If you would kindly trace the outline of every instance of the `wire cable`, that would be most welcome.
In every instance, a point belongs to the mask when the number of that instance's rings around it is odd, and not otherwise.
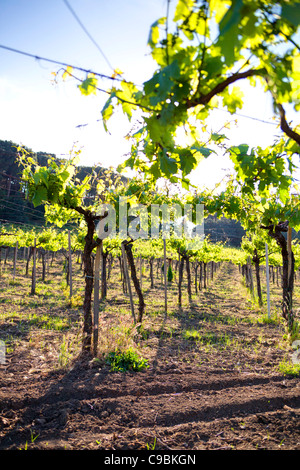
[[[123,79],[116,76],[110,76],[87,69],[73,65],[68,63],[55,60],[43,57],[36,55],[0,44],[0,48],[16,53],[27,56],[33,58],[37,60],[41,60],[56,64],[56,65],[60,65],[64,67],[71,67],[76,70],[87,73],[93,74],[101,78],[117,81],[123,81]],[[253,120],[274,126],[278,126],[278,124],[274,122],[266,121],[252,116],[248,116],[243,114],[238,113],[234,113],[236,116]],[[213,107],[213,109],[223,112],[229,113],[229,111],[217,107]],[[156,111],[145,106],[140,106],[147,110],[156,112]],[[105,90],[96,87],[94,88],[102,92],[109,93]],[[75,79],[81,81],[80,79],[71,74]],[[134,85],[138,87],[141,85]],[[80,127],[81,125],[75,126]],[[122,101],[126,102],[125,100]]]
[[[30,224],[18,221],[13,221],[6,219],[4,219],[0,218],[0,222],[5,222],[0,225],[12,225],[16,224],[23,225],[30,227],[39,228],[43,229],[50,228],[42,225],[38,225]]]
[[[0,48],[29,57],[33,58],[37,60],[41,60],[44,61],[65,67],[72,67],[73,69],[81,71],[81,72],[90,73],[101,78],[118,81],[124,80],[116,76],[109,76],[105,74],[99,73],[89,69],[87,69],[73,65],[69,63],[63,62],[48,58],[40,56],[17,49],[4,45],[0,44]]]
[[[86,28],[67,0],[63,0],[63,1],[80,26],[95,46],[105,60],[109,67],[113,70],[114,70],[114,68],[110,63],[108,59],[98,44]]]
[[[37,209],[29,207],[30,206],[23,206],[17,203],[16,203],[4,198],[0,198],[0,206],[2,207],[6,207],[7,209],[11,209],[11,207],[8,207],[7,204],[9,204],[17,207],[21,207],[21,209],[15,209],[21,212],[26,211],[24,210],[30,211],[30,215],[31,215],[34,217],[45,219],[41,212]]]
[[[243,114],[235,112],[236,113],[232,114],[228,110],[217,107],[212,107],[212,109],[227,113],[229,113],[233,116],[236,116],[253,120],[267,124],[278,126],[278,123],[264,120],[259,118],[253,117],[255,116],[250,116]]]
[[[7,209],[11,211],[15,211],[20,212],[27,216],[30,216],[36,219],[39,219],[45,221],[45,218],[41,216],[39,216],[35,214],[30,212],[31,213],[26,213],[25,210],[27,208],[19,209],[14,207],[10,207],[2,203],[0,203],[0,210],[4,208],[5,209]]]

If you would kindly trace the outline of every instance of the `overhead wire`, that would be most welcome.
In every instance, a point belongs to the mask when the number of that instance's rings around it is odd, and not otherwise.
[[[0,218],[0,229],[2,225],[13,225],[17,224],[26,226],[40,229],[42,230],[51,228],[52,225],[31,224],[19,221],[14,221],[6,219]],[[65,232],[65,230],[63,227],[59,227],[55,226],[56,231]],[[75,224],[69,223],[67,223],[68,227],[74,225],[75,230],[76,229],[78,228]]]
[[[33,207],[26,206],[22,206],[22,208],[30,210],[33,214],[35,212],[40,215],[42,215],[41,214],[40,210]],[[20,204],[12,201],[7,198],[0,198],[0,202],[1,201],[17,206],[21,207],[20,206]],[[25,202],[27,200],[23,199],[21,199]],[[16,191],[15,189],[14,191],[18,193],[17,189]]]
[[[29,215],[37,219],[45,220],[41,213],[39,215],[32,212],[31,213],[32,209],[24,207],[21,209],[14,207],[12,207],[2,202],[3,200],[0,199],[0,209],[3,208],[10,209],[8,210],[13,210],[19,212],[21,212],[26,215],[29,216]],[[4,201],[9,203],[7,204],[14,204],[14,206],[17,206],[17,204],[7,201]],[[30,212],[25,212],[25,211],[29,211]],[[21,207],[20,205],[19,207]]]
[[[67,0],[63,0],[63,1],[80,26],[95,46],[105,60],[108,66],[113,70],[114,70],[114,68],[111,64],[107,57],[99,45],[92,36],[82,22],[68,1]]]
[[[11,209],[24,213],[26,210],[30,212],[25,213],[25,215],[35,217],[33,218],[40,219],[44,221],[45,221],[45,216],[43,216],[41,212],[37,209],[19,205],[18,203],[13,202],[6,199],[0,198],[0,209],[1,208]],[[21,207],[21,209],[9,207],[8,205],[2,202],[3,201],[9,204],[19,207]],[[68,222],[68,225],[72,224],[72,222]],[[11,223],[15,223],[14,221]]]
[[[42,225],[38,225],[30,224],[24,222],[18,221],[13,221],[6,219],[4,219],[0,218],[0,223],[3,222],[4,222],[4,224],[0,224],[0,226],[3,225],[12,225],[17,224],[26,226],[31,227],[44,229],[49,227],[47,227]]]
[[[90,69],[87,69],[64,62],[59,61],[40,56],[23,51],[0,44],[0,48],[16,53],[24,55],[33,58],[37,60],[41,60],[45,61],[66,67],[72,67],[73,69],[87,73],[90,73],[101,78],[116,81],[123,81],[123,78],[121,78],[116,75],[109,76],[105,74],[94,71]],[[234,115],[264,123],[265,124],[273,125],[277,126],[277,123],[268,121],[258,118],[239,113],[234,113]],[[213,107],[213,109],[228,113],[229,111],[217,107]],[[95,89],[102,92],[108,93],[107,91],[102,89],[95,86]],[[81,81],[79,78],[70,73],[69,73],[74,79]],[[143,108],[150,111],[156,111],[144,106]],[[89,124],[80,125],[80,124],[75,127],[83,127]],[[140,85],[134,85],[140,88]]]
[[[32,58],[36,60],[40,60],[44,61],[65,67],[71,67],[76,70],[87,73],[91,73],[101,78],[117,81],[121,81],[124,80],[117,76],[109,76],[105,74],[93,71],[93,70],[73,65],[69,63],[56,60],[40,56],[24,51],[4,45],[0,44],[0,48],[22,55]]]
[[[22,206],[22,210],[30,210],[32,213],[32,215],[41,215],[41,214],[40,210],[33,207],[26,206]],[[6,197],[1,198],[0,196],[0,202],[3,201],[13,205],[19,205],[18,203],[11,201],[9,197],[4,198]],[[17,189],[12,188],[9,190],[11,194],[12,192],[22,195],[21,191]],[[26,201],[26,199],[21,197],[22,202],[23,201]],[[36,214],[33,213],[36,212]]]
[[[235,116],[236,116],[248,119],[253,120],[260,122],[264,124],[268,124],[276,126],[278,126],[278,123],[264,120],[253,116],[249,116],[244,114],[238,113],[231,114],[230,112],[225,109],[222,109],[218,107],[214,107],[211,109],[218,111],[229,113],[234,117]],[[102,119],[98,119],[94,121],[89,123],[79,124],[74,127],[76,128],[82,128],[97,122],[101,122],[104,120]]]
[[[244,114],[239,113],[235,113],[231,115],[234,116],[236,116],[253,120],[266,124],[268,124],[278,126],[278,123],[264,120],[253,116],[249,116]],[[231,114],[229,110],[218,108],[220,107],[213,107],[213,109],[223,112],[229,113]]]

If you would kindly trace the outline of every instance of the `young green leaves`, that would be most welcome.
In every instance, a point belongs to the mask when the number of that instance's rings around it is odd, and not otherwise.
[[[247,144],[231,147],[227,150],[234,165],[237,181],[241,186],[241,193],[250,195],[255,192],[259,197],[266,200],[275,189],[282,204],[286,203],[289,197],[289,189],[292,182],[293,172],[294,167],[291,161],[288,160],[286,153],[286,143],[282,140],[273,146],[263,149],[259,147],[250,149]]]
[[[45,211],[48,221],[54,223],[59,226],[63,226],[71,218],[78,218],[79,214],[77,210],[81,205],[84,194],[89,188],[89,181],[92,175],[88,175],[81,183],[75,176],[77,156],[58,164],[51,157],[48,161],[48,166],[41,167],[37,162],[27,155],[24,149],[19,148],[20,155],[19,161],[23,168],[22,178],[27,195],[29,199],[35,207],[44,204],[45,206]]]
[[[202,157],[206,158],[213,151],[206,146],[207,138],[200,131],[195,139],[191,128],[204,128],[207,120],[214,108],[221,105],[232,114],[244,106],[244,97],[238,85],[241,80],[249,80],[255,87],[259,82],[271,93],[274,101],[274,111],[281,118],[281,130],[294,141],[293,152],[300,152],[300,136],[296,128],[293,132],[285,118],[283,103],[292,103],[296,110],[300,109],[299,79],[300,49],[297,41],[299,0],[284,2],[273,0],[269,2],[257,0],[177,0],[172,21],[169,13],[152,24],[148,39],[148,45],[157,68],[152,77],[145,81],[141,88],[122,79],[107,91],[109,97],[102,110],[103,123],[106,130],[108,121],[114,113],[116,106],[120,106],[130,122],[135,115],[141,121],[140,130],[129,136],[132,140],[131,155],[122,166],[144,172],[156,179],[163,177],[173,182],[180,181],[188,189],[188,176],[197,167]],[[237,171],[247,183],[244,190],[251,189],[250,178],[258,170],[262,176],[270,168],[270,181],[279,183],[282,201],[286,196],[286,181],[280,177],[281,164],[277,158],[269,164],[264,158],[259,169],[253,167],[252,160],[256,158],[255,154],[245,155],[231,153],[235,161]],[[82,84],[81,91],[85,94],[90,94],[95,87],[95,77],[87,77]],[[270,183],[265,175],[261,184],[261,190]],[[215,146],[220,142],[215,140]]]
[[[86,79],[80,84],[78,86],[82,94],[87,96],[93,93],[94,94],[96,94],[98,80],[96,79],[94,74],[88,74]]]

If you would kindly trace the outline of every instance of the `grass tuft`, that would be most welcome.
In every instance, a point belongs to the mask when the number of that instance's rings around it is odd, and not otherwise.
[[[110,352],[106,357],[106,363],[111,366],[111,371],[114,372],[139,371],[145,368],[149,367],[147,361],[139,356],[136,351],[131,348],[125,351],[121,351],[117,350],[118,351]]]

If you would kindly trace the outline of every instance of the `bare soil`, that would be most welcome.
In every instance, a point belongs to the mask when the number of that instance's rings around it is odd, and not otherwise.
[[[148,368],[135,372],[112,372],[100,353],[106,339],[100,336],[99,360],[75,353],[64,367],[58,366],[58,353],[62,353],[62,344],[75,338],[80,326],[65,330],[43,329],[41,324],[28,317],[28,311],[41,315],[50,311],[52,315],[80,319],[80,307],[68,307],[57,297],[60,305],[53,303],[45,292],[30,297],[25,292],[29,291],[29,280],[20,274],[13,286],[3,274],[0,304],[0,329],[2,337],[11,348],[7,351],[6,363],[0,366],[0,450],[27,449],[112,450],[300,450],[300,379],[279,373],[279,364],[290,357],[291,351],[284,339],[284,328],[281,322],[265,323],[256,321],[266,312],[252,302],[237,267],[231,264],[223,264],[207,289],[194,294],[191,305],[185,296],[183,308],[177,308],[176,280],[169,288],[169,309],[167,319],[163,312],[164,299],[160,279],[156,279],[156,287],[151,290],[146,279],[143,284],[147,306],[142,333],[135,332],[132,339],[142,356],[148,360]],[[122,292],[116,265],[114,276],[110,282],[107,302],[100,316],[103,328],[113,319],[130,318],[129,300]],[[272,308],[278,304],[280,288],[272,286]],[[78,285],[82,285],[82,277],[78,275]]]

